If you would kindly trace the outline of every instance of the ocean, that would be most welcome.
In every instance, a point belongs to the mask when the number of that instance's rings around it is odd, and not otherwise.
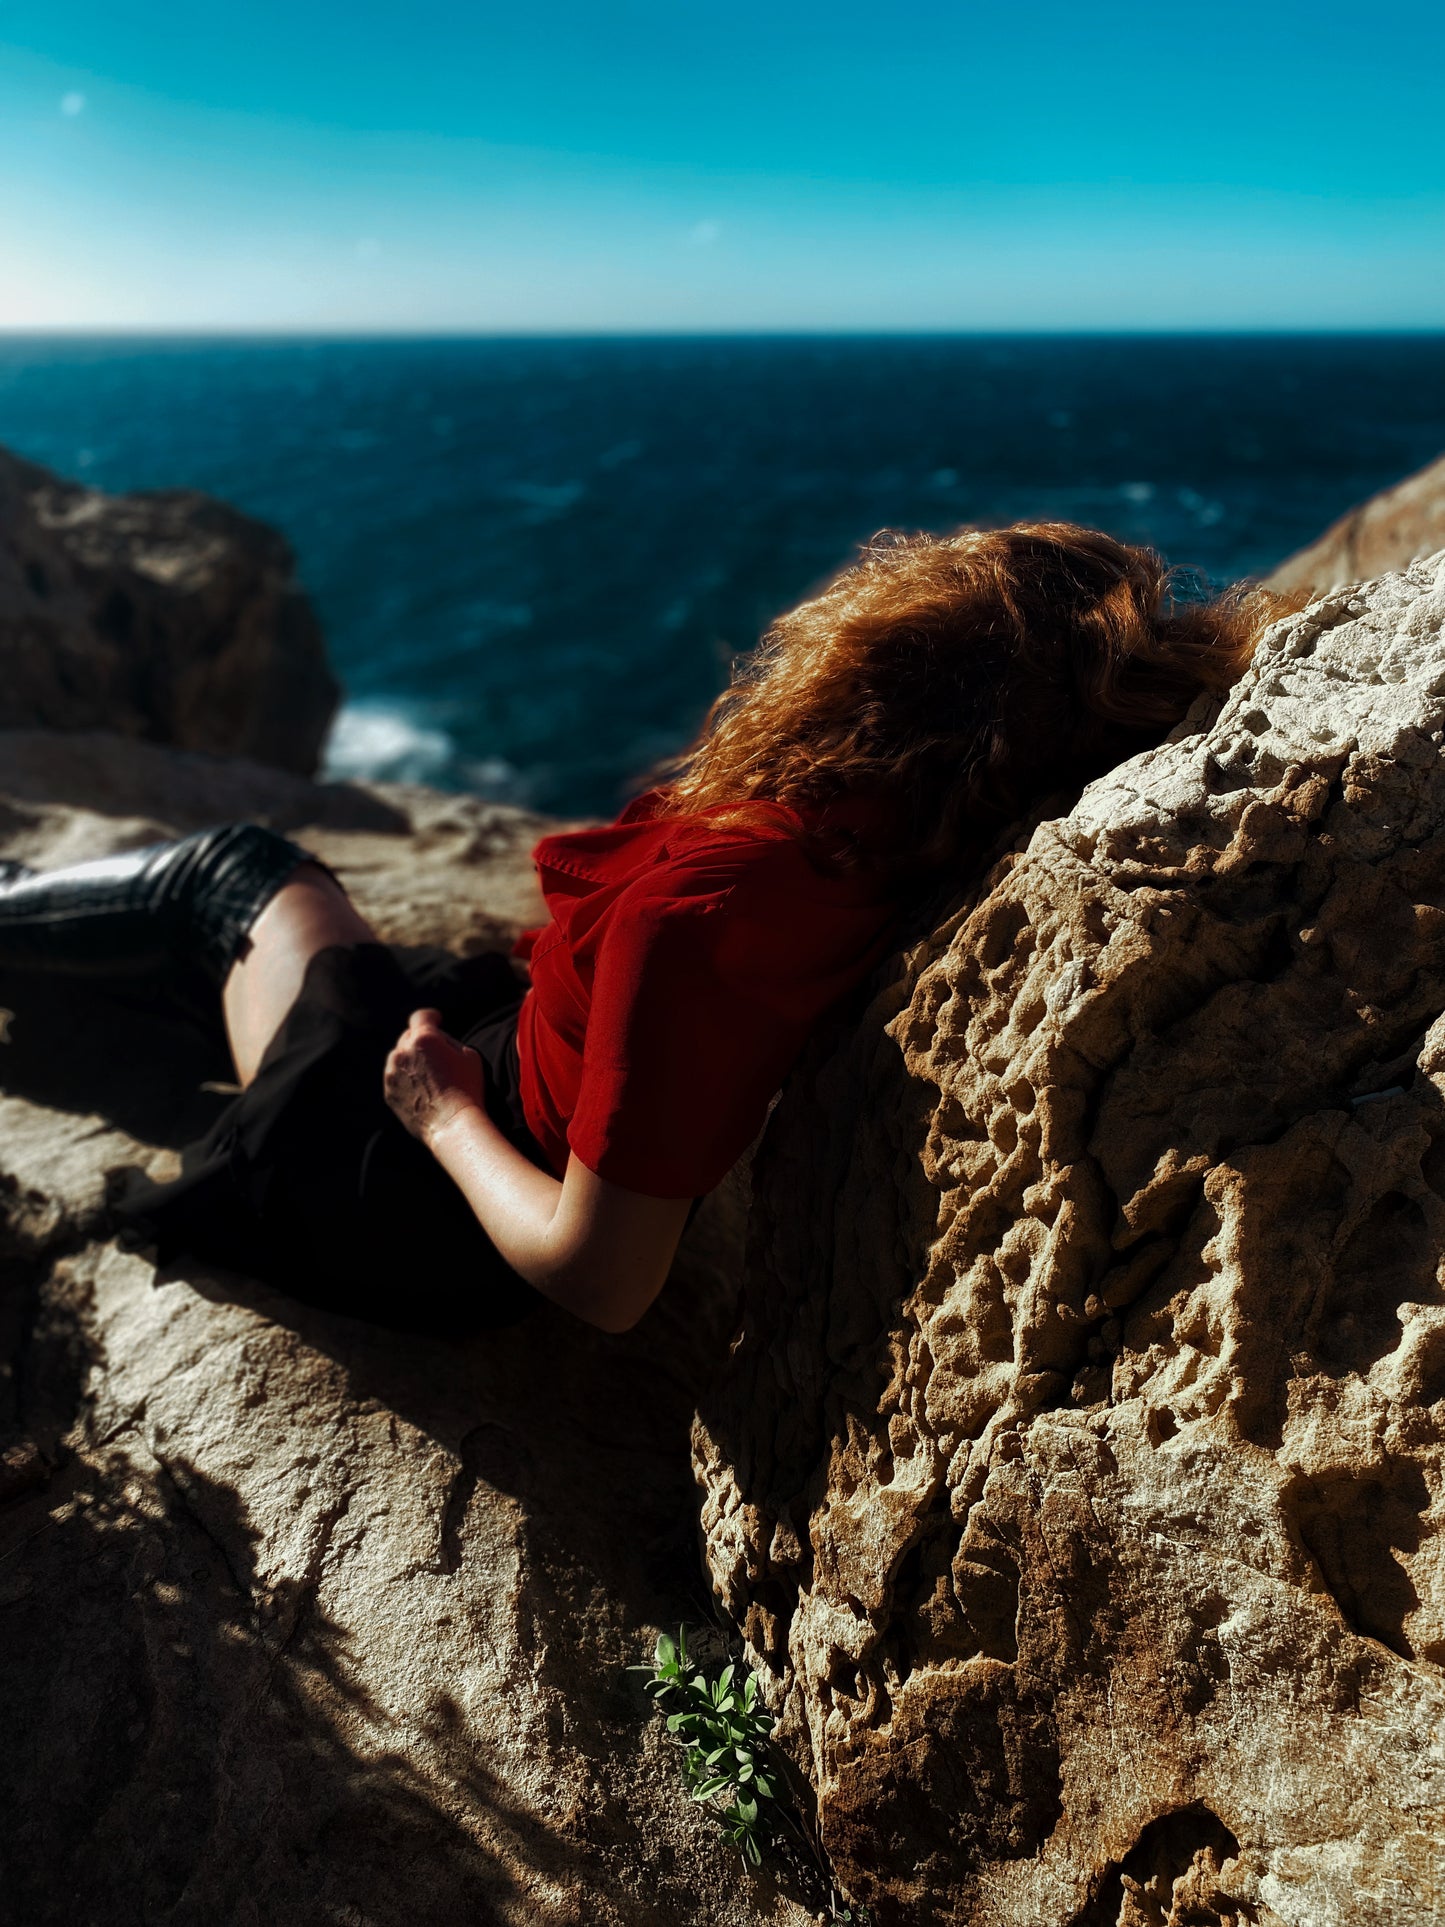
[[[610,812],[637,774],[688,739],[736,653],[875,532],[1062,515],[1156,547],[1220,583],[1264,572],[1349,507],[1445,450],[1445,335],[1257,337],[880,337],[663,339],[221,340],[0,336],[0,442],[63,473],[109,489],[201,487],[283,528],[294,545],[347,694],[328,749],[328,772],[471,788],[563,814]]]

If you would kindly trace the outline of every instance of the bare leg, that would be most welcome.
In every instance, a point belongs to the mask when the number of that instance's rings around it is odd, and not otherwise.
[[[309,963],[314,954],[333,945],[377,942],[376,935],[357,912],[339,885],[320,868],[310,864],[300,867],[266,905],[249,932],[249,946],[228,973],[223,990],[224,1017],[238,1079],[244,1087],[254,1079],[264,1053],[296,999]]]

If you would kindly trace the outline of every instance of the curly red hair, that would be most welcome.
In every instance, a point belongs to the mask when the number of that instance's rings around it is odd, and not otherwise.
[[[879,537],[817,594],[776,620],[712,706],[696,744],[672,764],[660,804],[667,813],[750,814],[761,805],[783,802],[813,819],[844,797],[862,794],[887,800],[880,861],[899,875],[937,873],[969,859],[1005,824],[1051,793],[1077,785],[1166,734],[1202,691],[1225,691],[1246,667],[1262,628],[1298,602],[1251,586],[1208,599],[1180,594],[1180,580],[1155,552],[1070,523],[1023,523],[1000,530]]]

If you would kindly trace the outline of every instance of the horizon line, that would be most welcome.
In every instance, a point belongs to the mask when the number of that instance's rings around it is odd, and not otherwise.
[[[1445,338],[1445,321],[1427,324],[1318,325],[1300,324],[1112,326],[1082,325],[1063,327],[1036,325],[932,328],[821,326],[766,326],[717,329],[672,327],[526,328],[447,327],[433,328],[301,327],[144,324],[0,324],[0,340],[81,339],[355,342],[405,342],[861,340],[1136,339],[1263,338]]]

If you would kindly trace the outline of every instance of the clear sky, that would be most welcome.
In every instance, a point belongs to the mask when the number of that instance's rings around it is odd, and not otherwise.
[[[1033,0],[1031,5],[929,0],[519,0],[243,0],[230,8],[153,0],[0,0],[0,326],[407,331],[1308,327],[1445,327],[1445,5],[1439,0],[1193,0]]]

